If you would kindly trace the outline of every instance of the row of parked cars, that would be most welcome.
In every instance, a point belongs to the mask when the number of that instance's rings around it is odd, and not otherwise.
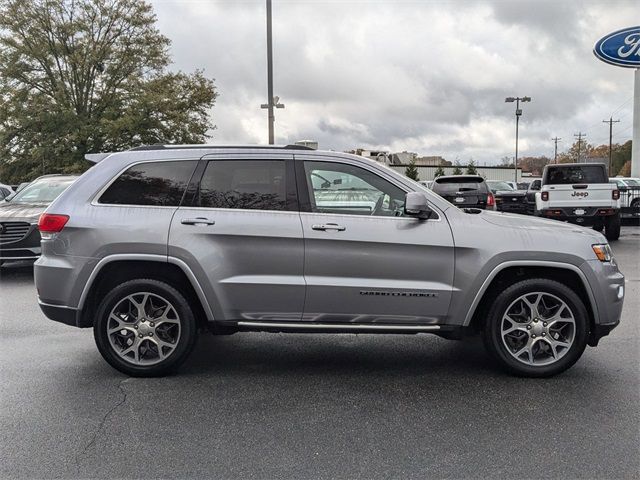
[[[490,209],[506,212],[540,216],[592,227],[598,231],[604,231],[609,240],[616,240],[619,236],[622,217],[640,218],[640,179],[621,177],[609,179],[604,164],[593,164],[568,164],[550,165],[545,168],[542,177],[519,183],[504,181],[485,181],[483,177],[475,175],[441,176],[430,182],[421,182],[460,208]]]

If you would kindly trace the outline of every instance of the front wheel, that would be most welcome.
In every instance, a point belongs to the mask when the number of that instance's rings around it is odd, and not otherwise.
[[[483,333],[485,344],[488,350],[503,368],[518,375],[532,377],[546,377],[558,374],[571,367],[581,356],[587,344],[588,330],[587,310],[581,300],[573,290],[558,282],[546,279],[527,279],[519,282],[506,289],[497,296],[490,310]]]
[[[166,374],[184,361],[192,350],[195,343],[197,332],[195,317],[185,297],[171,285],[160,281],[149,279],[135,279],[116,286],[107,294],[99,305],[97,317],[94,326],[94,336],[98,349],[106,361],[117,370],[132,376],[158,376]]]
[[[609,241],[613,241],[618,240],[620,235],[621,223],[620,214],[618,213],[614,215],[606,217],[605,222],[605,236]]]

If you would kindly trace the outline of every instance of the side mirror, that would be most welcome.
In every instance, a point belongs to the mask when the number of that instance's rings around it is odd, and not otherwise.
[[[425,220],[431,217],[433,211],[429,208],[426,196],[419,192],[410,192],[406,194],[404,210],[405,215],[415,217],[419,219]]]

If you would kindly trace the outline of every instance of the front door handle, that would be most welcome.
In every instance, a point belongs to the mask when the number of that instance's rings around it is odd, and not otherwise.
[[[312,229],[314,230],[325,231],[342,231],[346,230],[346,227],[333,223],[329,223],[325,224],[318,224],[312,225]]]
[[[202,217],[198,217],[196,218],[190,218],[182,219],[181,222],[184,225],[214,225],[216,221],[206,218]]]

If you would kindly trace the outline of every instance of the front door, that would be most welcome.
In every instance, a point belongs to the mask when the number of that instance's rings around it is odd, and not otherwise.
[[[261,156],[214,155],[205,157],[207,164],[192,199],[178,209],[172,221],[169,240],[169,256],[181,259],[189,265],[199,279],[216,320],[223,321],[254,320],[300,320],[303,309],[305,288],[303,274],[303,238],[297,203],[292,155],[273,155],[268,158]]]
[[[452,291],[454,264],[453,237],[443,213],[434,212],[433,219],[423,220],[403,216],[405,189],[366,166],[342,159],[338,160],[296,160],[296,171],[302,209],[301,217],[305,242],[305,259],[304,266],[307,291],[303,318],[308,321],[325,322],[421,324],[441,322],[447,314]]]

